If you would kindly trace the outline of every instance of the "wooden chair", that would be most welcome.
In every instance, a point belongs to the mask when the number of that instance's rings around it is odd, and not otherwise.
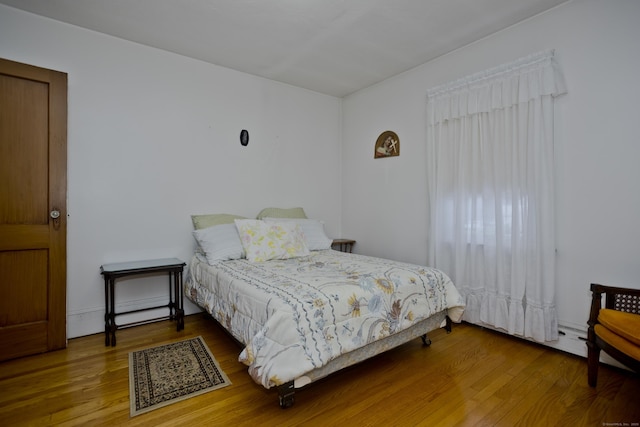
[[[595,388],[597,380],[600,350],[604,351],[610,356],[636,372],[640,372],[640,289],[633,289],[614,287],[597,284],[591,284],[592,300],[590,312],[587,343],[588,349],[588,384]],[[605,307],[601,308],[602,294],[605,294]]]

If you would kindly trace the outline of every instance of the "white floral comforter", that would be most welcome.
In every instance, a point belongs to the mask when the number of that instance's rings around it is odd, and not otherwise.
[[[255,263],[245,260],[219,261],[210,266],[202,256],[193,256],[185,286],[187,297],[207,311],[246,346],[238,358],[249,367],[249,372],[255,381],[267,388],[285,383],[322,366],[341,355],[407,328],[436,313],[447,310],[452,321],[457,322],[461,320],[464,304],[462,298],[449,278],[441,271],[431,268],[331,250],[321,250],[304,257]]]

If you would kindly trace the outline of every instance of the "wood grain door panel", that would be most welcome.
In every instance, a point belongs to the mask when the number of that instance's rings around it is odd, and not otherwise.
[[[6,60],[0,58],[0,361],[66,347],[66,162],[67,74]],[[55,220],[49,215],[52,210],[60,211],[60,216]]]

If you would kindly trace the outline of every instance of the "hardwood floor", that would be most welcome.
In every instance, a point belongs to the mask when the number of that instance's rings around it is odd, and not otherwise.
[[[245,366],[236,361],[240,348],[209,318],[199,314],[186,317],[184,332],[176,332],[174,324],[167,321],[117,331],[118,345],[114,348],[104,346],[104,336],[100,334],[70,340],[67,349],[0,363],[0,426],[75,425],[187,426],[264,425],[293,426],[304,425],[383,426],[569,426],[640,425],[640,380],[636,374],[601,365],[597,389],[587,386],[587,365],[584,359],[468,324],[455,325],[451,335],[440,329],[430,334],[433,344],[426,349],[418,339],[330,377],[297,392],[295,406],[285,410],[279,408],[276,390],[267,390],[251,381]],[[198,335],[202,336],[231,381],[232,385],[133,418],[129,418],[128,352]]]

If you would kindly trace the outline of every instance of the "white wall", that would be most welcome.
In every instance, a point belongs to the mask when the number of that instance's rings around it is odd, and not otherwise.
[[[101,331],[104,306],[99,266],[106,262],[173,256],[189,259],[192,248],[190,213],[227,212],[253,216],[264,206],[304,206],[309,216],[324,219],[330,235],[357,238],[356,252],[423,264],[426,260],[425,107],[428,88],[553,47],[567,79],[569,93],[557,101],[557,134],[558,308],[561,325],[585,330],[589,300],[588,284],[595,281],[639,287],[640,219],[640,167],[640,148],[635,125],[640,110],[633,103],[640,98],[640,52],[636,46],[640,36],[640,2],[633,0],[576,0],[342,100],[276,83],[63,24],[0,5],[0,57],[69,72],[68,337]],[[400,157],[373,160],[375,138],[387,128],[397,132],[401,141]],[[157,292],[150,284],[121,291],[122,303],[144,299]],[[237,138],[242,128],[250,130],[250,146],[241,148]]]
[[[341,100],[208,64],[86,30],[0,5],[0,57],[68,73],[68,338],[103,331],[104,289],[99,267],[104,263],[153,258],[178,257],[187,261],[194,250],[190,214],[226,212],[253,217],[264,207],[304,207],[308,216],[324,220],[328,235],[340,235],[340,184]],[[118,305],[130,308],[166,296],[166,287],[152,284],[166,279],[150,278],[131,285],[118,287]],[[243,128],[250,132],[249,146],[241,147],[238,136]],[[196,309],[188,303],[188,313]]]
[[[345,98],[343,105],[343,230],[345,235],[357,239],[356,252],[421,263],[426,261],[426,219],[425,126],[426,92],[431,87],[514,60],[532,53],[553,48],[565,75],[569,93],[556,101],[557,195],[557,306],[560,324],[585,331],[590,300],[589,283],[598,282],[640,288],[640,166],[640,140],[638,136],[640,56],[640,0],[575,0],[382,83]],[[401,154],[398,158],[373,159],[373,147],[378,134],[387,129],[396,130],[401,142]]]

